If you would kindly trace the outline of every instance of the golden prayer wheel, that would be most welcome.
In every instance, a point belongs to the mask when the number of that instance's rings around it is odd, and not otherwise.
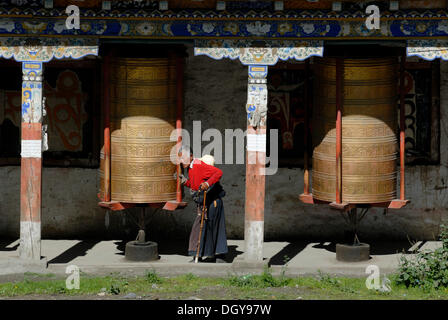
[[[343,59],[343,82],[341,95],[342,109],[342,202],[357,204],[388,202],[396,198],[397,180],[397,139],[396,135],[397,119],[398,68],[397,58],[372,58],[370,59]],[[323,201],[332,202],[336,200],[336,58],[323,58],[315,60],[315,89],[313,116],[313,143],[315,147],[313,153],[312,192],[314,198]]]
[[[110,79],[111,129],[111,200],[128,203],[151,203],[164,202],[176,199],[176,181],[173,177],[177,167],[170,161],[170,153],[176,142],[170,140],[170,136],[175,127],[176,103],[176,67],[174,59],[152,58],[147,59],[133,58],[116,58],[111,61]],[[104,164],[100,165],[100,179],[104,179]],[[101,194],[104,193],[103,180],[100,180]],[[101,157],[102,163],[104,157],[101,151]]]

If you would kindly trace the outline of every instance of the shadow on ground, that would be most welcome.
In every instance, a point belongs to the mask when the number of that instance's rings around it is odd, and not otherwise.
[[[157,242],[158,244],[158,251],[159,255],[175,255],[188,256],[187,251],[188,253],[188,242],[180,240],[175,241],[161,241]],[[244,252],[237,250],[237,245],[228,245],[228,252],[225,257],[225,261],[228,263],[232,263],[235,258]],[[125,256],[125,249],[127,241],[123,240],[114,242],[120,252],[115,254]]]
[[[56,264],[59,263],[61,264],[68,263],[78,257],[86,255],[88,250],[92,249],[92,248],[101,241],[98,240],[94,241],[82,241],[78,243],[54,258],[47,263],[52,263]]]
[[[366,241],[370,246],[370,255],[389,255],[393,254],[402,253],[408,254],[412,253],[410,249],[413,245],[408,241]],[[324,249],[331,252],[336,253],[336,243],[340,242],[333,242],[325,243],[327,242],[322,242],[318,244],[313,246],[313,248]],[[423,241],[419,243],[418,247],[412,249],[420,249],[427,241]]]
[[[391,255],[399,253],[409,254],[412,253],[411,248],[413,244],[406,240],[388,241],[375,241],[366,241],[370,246],[370,255],[380,256],[383,255]],[[289,241],[290,243],[270,258],[269,265],[284,265],[299,254],[311,243],[316,243],[316,241]],[[312,248],[325,250],[336,254],[336,243],[345,243],[342,241],[322,242],[312,245]],[[427,242],[423,241],[415,248],[412,250],[418,250]]]
[[[292,242],[290,243],[277,253],[273,256],[271,257],[269,261],[269,265],[285,265],[288,261],[292,259],[302,251],[310,243],[306,241],[301,241],[299,242]]]
[[[330,252],[335,253],[336,243],[341,243],[338,241],[326,242],[295,240],[289,240],[287,245],[281,249],[272,256],[267,258],[269,259],[269,265],[284,265],[302,252],[308,246],[312,243],[312,248],[324,250]],[[378,256],[385,255],[391,255],[399,253],[403,253],[408,254],[412,253],[411,248],[413,246],[411,242],[405,240],[389,241],[383,241],[373,240],[371,241],[362,241],[370,244],[370,254]],[[102,240],[82,240],[49,261],[50,264],[64,264],[72,261],[79,257],[87,255],[89,251]],[[172,239],[157,240],[159,255],[171,255],[188,256],[188,241]],[[0,240],[0,252],[16,251],[19,245],[18,241],[10,240]],[[227,254],[225,258],[226,263],[231,263],[239,256],[244,253],[239,250],[237,245],[229,245]],[[114,244],[119,251],[114,254],[124,256],[126,243],[130,240],[123,240],[119,241],[115,241]],[[421,241],[417,247],[412,249],[419,249],[427,242]]]
[[[10,245],[15,241],[13,240],[0,240],[0,251],[15,251],[18,249],[19,245],[19,243],[18,242],[12,246]]]

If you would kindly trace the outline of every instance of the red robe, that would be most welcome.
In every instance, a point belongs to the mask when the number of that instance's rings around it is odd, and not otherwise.
[[[200,231],[201,222],[202,204],[197,204],[196,217],[194,221],[190,235],[188,253],[191,256],[196,256],[199,245],[199,257],[213,257],[217,255],[222,255],[228,253],[225,223],[224,209],[223,202],[220,195],[211,195],[213,201],[208,204],[207,213],[207,218],[203,223],[202,234]],[[210,187],[216,183],[221,179],[223,172],[219,169],[213,166],[209,165],[198,159],[194,159],[191,164],[188,173],[189,177],[185,185],[195,191],[198,190],[202,182],[207,182]],[[199,234],[201,234],[201,239],[199,243]],[[210,196],[206,198],[209,200]]]
[[[207,164],[198,159],[193,159],[188,172],[188,179],[185,184],[188,187],[195,191],[199,189],[201,182],[207,182],[211,186],[220,180],[223,173],[220,169],[213,166]]]

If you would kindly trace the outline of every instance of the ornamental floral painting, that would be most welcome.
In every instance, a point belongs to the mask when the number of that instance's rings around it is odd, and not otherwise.
[[[305,109],[306,101],[305,97],[306,83],[306,73],[304,69],[304,64],[296,64],[297,68],[288,68],[288,70],[279,68],[271,68],[268,75],[268,128],[279,130],[279,147],[280,165],[299,165],[303,163],[304,145],[304,131]],[[308,81],[310,86],[312,81]]]

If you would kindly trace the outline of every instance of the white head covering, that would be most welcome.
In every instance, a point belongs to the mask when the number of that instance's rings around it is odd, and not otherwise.
[[[214,157],[211,155],[204,155],[203,157],[198,160],[200,160],[209,165],[214,166],[215,162]]]

